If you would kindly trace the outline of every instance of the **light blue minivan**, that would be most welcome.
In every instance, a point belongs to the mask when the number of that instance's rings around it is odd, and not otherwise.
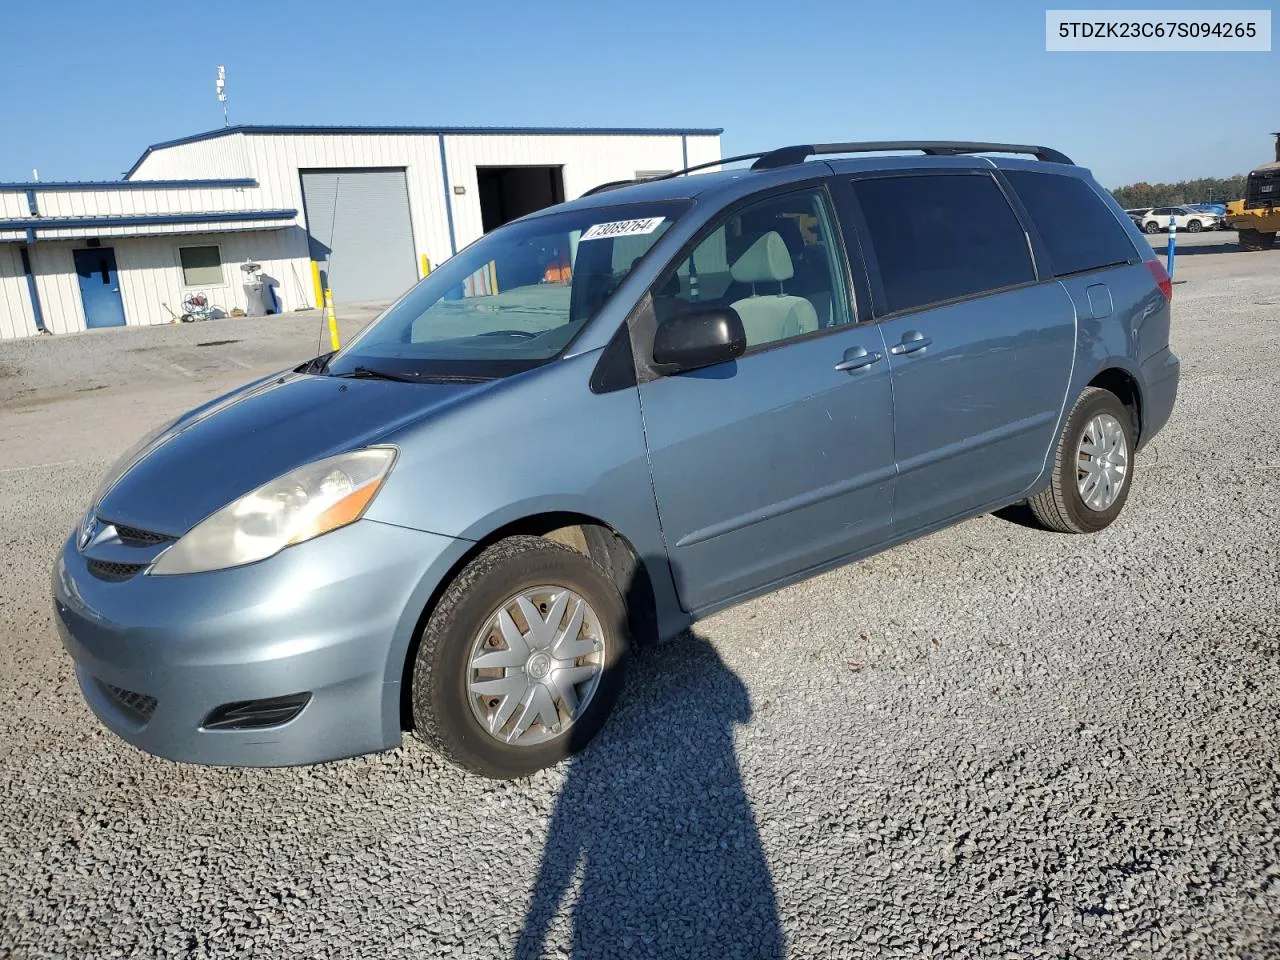
[[[569,755],[601,730],[620,692],[629,646],[669,638],[715,610],[981,513],[1022,501],[1050,531],[1092,533],[1115,521],[1130,491],[1136,456],[1171,416],[1180,366],[1169,348],[1171,283],[1137,228],[1085,170],[1050,148],[989,143],[891,142],[791,147],[721,162],[755,161],[748,167],[605,187],[494,230],[420,282],[343,349],[244,387],[186,414],[142,441],[111,470],[57,559],[52,581],[57,624],[91,709],[124,740],[159,756],[208,764],[277,765],[319,762],[394,747],[409,728],[445,757],[486,777],[520,777]]]

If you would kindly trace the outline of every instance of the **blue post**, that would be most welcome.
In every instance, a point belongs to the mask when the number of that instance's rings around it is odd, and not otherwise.
[[[1167,258],[1167,267],[1166,271],[1172,280],[1174,270],[1175,248],[1175,244],[1177,228],[1176,217],[1171,215],[1169,225],[1169,238]]]

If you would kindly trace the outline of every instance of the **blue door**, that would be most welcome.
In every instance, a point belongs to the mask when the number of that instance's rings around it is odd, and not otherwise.
[[[87,328],[113,327],[125,325],[125,318],[119,286],[117,267],[113,248],[80,249],[72,251],[79,283]]]
[[[880,329],[886,343],[893,390],[895,459],[898,471],[893,509],[896,535],[908,535],[989,506],[1015,499],[1040,475],[1058,426],[1075,354],[1075,310],[1060,283],[1039,283],[1026,232],[993,175],[976,164],[971,168],[863,177],[851,182],[856,202],[845,209],[851,225],[862,234]]]
[[[741,208],[704,238],[674,272],[657,282],[652,303],[656,321],[702,304],[729,305],[739,313],[747,333],[748,352],[737,361],[656,379],[639,387],[657,506],[679,595],[686,610],[704,611],[873,546],[890,537],[894,483],[893,408],[887,351],[878,326],[853,323],[844,256],[823,188],[788,193]]]

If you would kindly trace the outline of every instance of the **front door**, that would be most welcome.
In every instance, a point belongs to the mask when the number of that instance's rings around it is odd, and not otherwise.
[[[1075,345],[1075,310],[1057,282],[1038,283],[1025,230],[989,169],[858,178],[851,185],[856,202],[847,209],[864,235],[879,325],[888,349],[894,399],[895,449],[898,472],[894,509],[896,534],[906,535],[1017,496],[1040,474],[1055,432],[1071,372]]]
[[[79,249],[73,251],[74,262],[80,289],[87,328],[115,327],[126,323],[119,285],[117,267],[113,249],[108,247]]]
[[[739,360],[642,383],[640,392],[654,488],[664,536],[682,603],[688,611],[703,611],[883,541],[890,532],[893,483],[893,409],[886,349],[877,326],[853,323],[843,251],[823,187],[779,194],[733,212],[653,288],[655,320],[706,305],[731,305],[743,319],[749,351]]]

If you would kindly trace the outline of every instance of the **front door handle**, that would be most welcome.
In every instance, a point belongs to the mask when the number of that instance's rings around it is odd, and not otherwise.
[[[881,360],[881,354],[874,352],[869,352],[863,347],[857,347],[846,351],[844,358],[840,363],[836,364],[834,370],[839,371],[852,372],[869,366]]]
[[[890,348],[891,354],[899,356],[912,354],[924,349],[932,343],[931,339],[914,330],[908,330],[904,335],[902,341]]]

